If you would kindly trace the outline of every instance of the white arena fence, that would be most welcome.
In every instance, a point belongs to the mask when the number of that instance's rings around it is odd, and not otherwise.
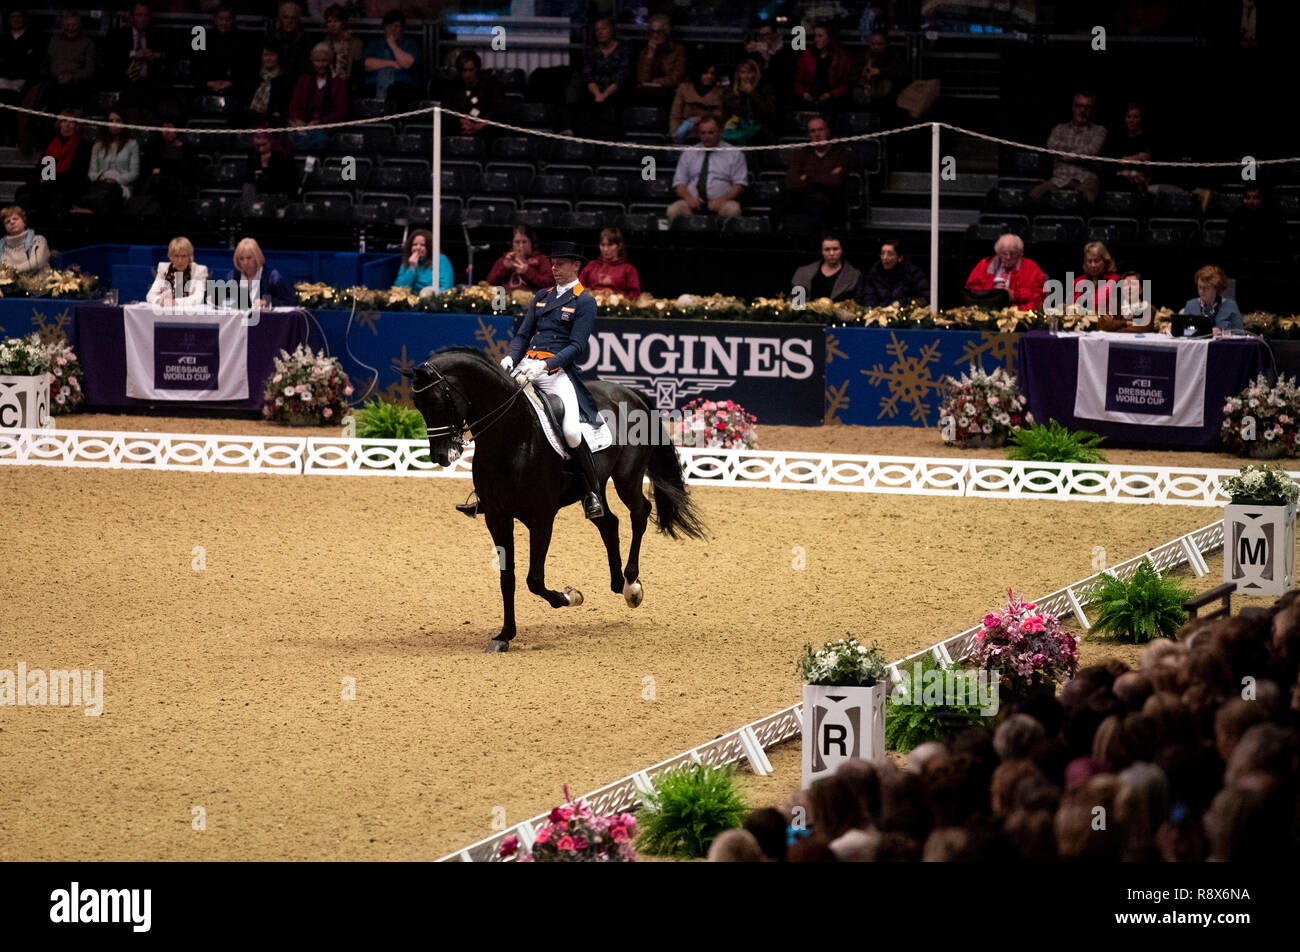
[[[1108,464],[1065,464],[979,459],[898,457],[806,452],[678,447],[688,485],[1005,499],[1034,499],[1220,507],[1228,502],[1221,480],[1236,474],[1236,469],[1205,469]],[[431,462],[426,441],[317,437],[244,436],[37,429],[0,430],[0,465],[20,465],[263,474],[470,478],[473,443],[451,467],[443,468]]]
[[[637,805],[639,792],[649,791],[652,780],[667,772],[698,763],[720,766],[746,761],[756,774],[767,775],[773,771],[765,750],[802,734],[802,703],[798,703],[579,798],[599,814],[629,810]],[[1110,574],[1122,579],[1130,577],[1145,558],[1149,559],[1161,575],[1187,564],[1199,577],[1209,573],[1204,557],[1223,548],[1223,524],[1219,520],[1047,595],[1032,600],[1040,609],[1061,616],[1073,613],[1084,628],[1090,627],[1083,610],[1094,601],[1102,575]],[[500,845],[508,835],[518,836],[522,849],[531,849],[536,831],[546,822],[549,814],[542,814],[442,857],[439,861],[500,862]],[[900,668],[928,653],[942,663],[960,662],[967,656],[975,634],[981,629],[978,625],[886,666],[893,683],[902,680]]]

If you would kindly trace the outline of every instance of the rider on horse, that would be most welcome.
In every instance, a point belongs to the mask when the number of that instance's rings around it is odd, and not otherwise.
[[[597,310],[595,300],[576,279],[584,261],[578,245],[568,242],[556,242],[549,253],[555,286],[538,292],[516,329],[507,354],[500,364],[506,372],[530,380],[537,389],[556,395],[563,402],[564,414],[561,423],[564,441],[581,469],[587,490],[582,501],[587,519],[600,519],[605,513],[593,455],[579,427],[580,420],[598,430],[604,423],[598,412],[595,400],[578,376],[576,366],[588,356]]]

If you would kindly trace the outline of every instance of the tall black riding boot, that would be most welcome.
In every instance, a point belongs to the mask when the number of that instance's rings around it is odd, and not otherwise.
[[[591,520],[599,519],[605,515],[605,510],[602,502],[593,455],[585,439],[581,438],[577,447],[571,448],[570,452],[580,467],[587,489],[582,501],[585,517]]]

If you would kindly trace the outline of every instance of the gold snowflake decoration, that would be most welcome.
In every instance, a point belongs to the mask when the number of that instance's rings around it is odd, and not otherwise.
[[[840,349],[838,337],[833,333],[829,331],[826,334],[826,364],[831,363],[835,357],[839,357],[847,359],[847,354]]]
[[[983,367],[983,356],[987,355],[1000,364],[1009,372],[1014,372],[1017,355],[1017,343],[1019,335],[1014,333],[992,332],[982,332],[980,343],[976,344],[967,341],[963,345],[962,365],[973,364]]]
[[[475,332],[475,339],[481,343],[485,352],[495,362],[500,362],[506,355],[508,348],[508,342],[496,339],[496,327],[484,321],[483,317],[477,317],[479,327]]]
[[[887,385],[890,393],[881,399],[878,419],[896,417],[900,403],[911,402],[910,419],[928,427],[927,415],[930,409],[927,399],[930,394],[941,392],[941,383],[932,378],[930,363],[938,361],[940,355],[937,340],[922,347],[919,357],[907,357],[907,344],[898,339],[895,332],[891,331],[891,342],[886,349],[896,360],[887,370],[878,363],[869,370],[861,370],[860,373],[867,375],[872,386]]]
[[[849,398],[846,393],[849,382],[846,378],[839,387],[828,386],[826,393],[827,407],[824,418],[824,423],[828,425],[833,424],[842,424],[842,420],[838,418],[838,413],[843,410],[847,410],[849,406]]]
[[[412,370],[417,366],[414,361],[408,358],[406,345],[402,345],[400,358],[393,358],[392,369],[397,372],[398,376],[395,382],[389,385],[383,393],[385,402],[401,404],[407,406],[412,406],[410,381],[402,372]]]
[[[70,307],[51,317],[33,308],[32,313],[32,324],[36,327],[41,343],[47,346],[67,339],[66,329],[71,322],[71,309]]]

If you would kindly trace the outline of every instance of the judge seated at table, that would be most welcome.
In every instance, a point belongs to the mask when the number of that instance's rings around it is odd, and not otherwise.
[[[1113,314],[1099,310],[1098,328],[1104,331],[1130,333],[1151,333],[1155,331],[1151,303],[1144,293],[1143,284],[1140,273],[1132,270],[1121,275],[1116,285],[1117,313]]]
[[[1045,286],[1046,276],[1035,262],[1024,256],[1024,241],[1015,234],[1008,233],[1000,236],[995,243],[995,255],[982,259],[971,272],[965,284],[964,303],[995,309],[1013,305],[1022,310],[1034,310],[1042,307],[1046,296]]]
[[[1208,265],[1199,269],[1194,275],[1199,296],[1188,301],[1180,313],[1207,318],[1212,321],[1216,336],[1223,330],[1244,331],[1243,318],[1235,300],[1222,297],[1222,292],[1227,290],[1228,280],[1225,272],[1218,266]]]
[[[296,291],[277,271],[264,269],[265,257],[256,240],[244,237],[237,245],[233,257],[236,270],[226,273],[226,282],[238,281],[238,295],[233,302],[241,308],[256,303],[258,307],[294,307],[297,303]],[[224,302],[226,289],[214,286],[210,302],[218,307]]]
[[[208,271],[206,266],[194,262],[194,251],[192,243],[186,237],[176,237],[168,245],[168,261],[159,263],[156,278],[146,296],[147,303],[156,306],[194,306],[203,304],[207,294]]]

